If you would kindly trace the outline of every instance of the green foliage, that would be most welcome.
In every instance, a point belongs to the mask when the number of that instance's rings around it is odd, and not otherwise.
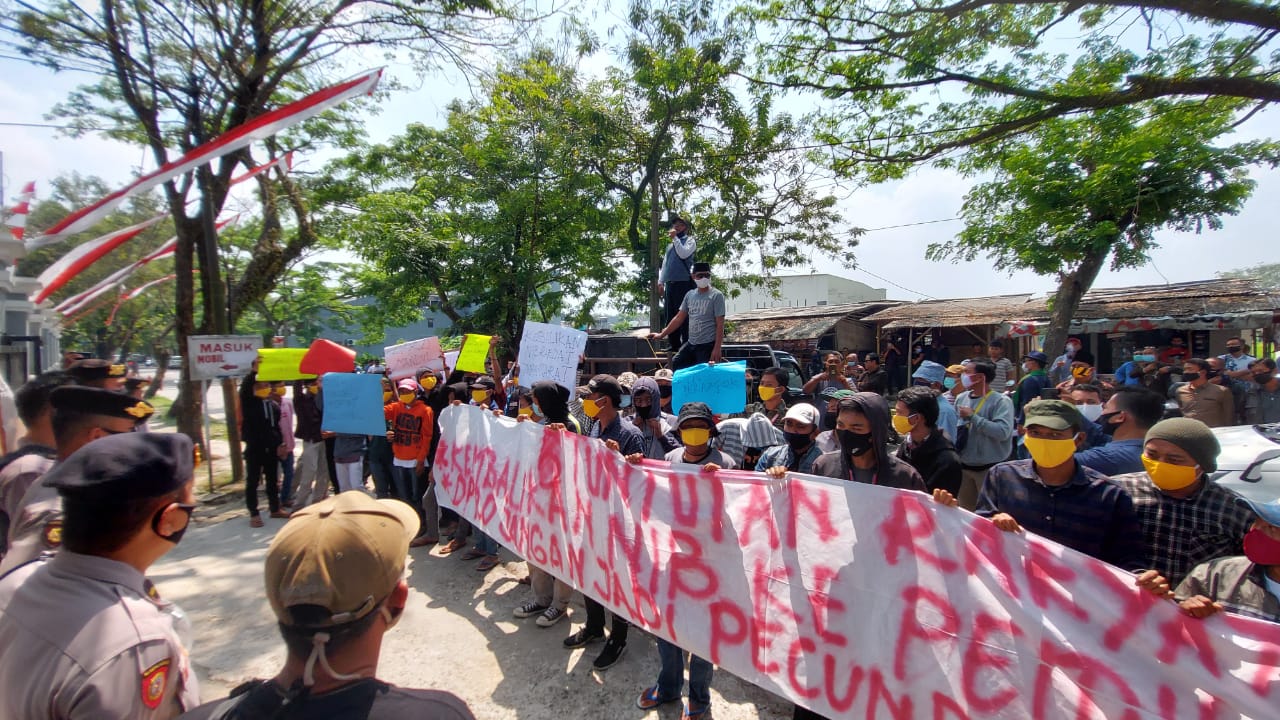
[[[578,101],[576,72],[542,49],[500,71],[485,87],[485,99],[451,105],[446,126],[442,130],[411,124],[401,136],[348,157],[332,169],[331,188],[366,188],[354,201],[355,214],[334,214],[327,222],[370,266],[360,277],[362,289],[379,301],[366,309],[367,328],[416,320],[421,308],[437,302],[460,331],[496,332],[512,342],[518,340],[526,317],[543,322],[572,312],[573,296],[589,296],[614,279],[609,239],[617,220],[602,181],[581,170],[584,149],[574,117],[568,110]]]
[[[826,101],[820,113],[820,138],[832,144],[835,166],[845,173],[879,179],[901,177],[917,161],[933,159],[949,162],[955,149],[981,146],[1030,129],[1045,120],[1157,100],[1184,97],[1223,97],[1263,104],[1280,99],[1278,32],[1280,19],[1274,4],[1197,0],[1140,7],[1122,0],[1081,3],[1045,3],[1028,0],[957,2],[953,0],[888,0],[872,3],[850,3],[837,0],[755,0],[742,10],[771,41],[763,46],[759,73],[766,84],[811,91]]]
[[[1264,263],[1250,267],[1216,273],[1219,278],[1250,278],[1255,279],[1265,288],[1275,291],[1280,291],[1280,263]]]
[[[827,256],[846,266],[854,265],[855,234],[840,231],[834,197],[815,188],[820,178],[811,159],[799,148],[812,142],[806,126],[789,115],[775,111],[771,94],[755,92],[737,82],[754,37],[739,21],[718,16],[715,4],[704,0],[677,0],[658,7],[636,0],[630,6],[620,67],[589,87],[584,122],[588,127],[589,166],[619,195],[626,224],[623,238],[635,271],[613,299],[628,310],[644,303],[658,269],[651,266],[648,232],[652,184],[658,183],[663,208],[691,218],[698,242],[697,259],[712,262],[719,277],[752,284],[762,278],[746,271],[748,264],[758,263],[766,274],[812,262],[816,256]]]

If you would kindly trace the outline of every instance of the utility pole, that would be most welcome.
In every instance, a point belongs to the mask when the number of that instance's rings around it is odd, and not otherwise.
[[[650,316],[649,320],[650,332],[658,332],[663,328],[662,315],[659,309],[660,298],[658,288],[660,232],[660,196],[657,170],[655,166],[651,182],[651,196],[649,246],[649,296]]]

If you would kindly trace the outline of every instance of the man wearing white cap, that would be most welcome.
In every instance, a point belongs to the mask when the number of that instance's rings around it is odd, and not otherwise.
[[[820,417],[817,408],[809,404],[799,403],[789,408],[784,419],[783,430],[786,444],[770,448],[762,454],[755,469],[779,477],[787,472],[797,472],[812,475],[814,463],[822,454],[815,441],[818,433]]]
[[[396,624],[404,610],[409,588],[402,576],[409,545],[421,525],[416,510],[397,499],[375,500],[362,493],[343,493],[296,512],[270,543],[265,563],[266,592],[288,651],[284,666],[273,679],[244,684],[231,697],[201,706],[182,718],[210,719],[278,717],[283,707],[290,706],[288,717],[387,718],[429,717],[435,720],[475,720],[464,702],[448,692],[397,688],[375,678],[383,636]]]

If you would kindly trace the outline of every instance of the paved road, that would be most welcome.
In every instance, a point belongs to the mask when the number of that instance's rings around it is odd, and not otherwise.
[[[677,704],[646,715],[634,706],[635,697],[658,676],[657,651],[651,638],[633,627],[626,656],[606,673],[594,673],[590,665],[601,645],[573,651],[562,649],[561,641],[586,618],[579,602],[571,607],[570,618],[549,629],[538,628],[532,619],[515,620],[510,612],[529,597],[528,587],[516,583],[524,564],[504,552],[502,566],[486,574],[474,571],[475,564],[425,548],[412,550],[408,576],[411,591],[405,616],[386,639],[378,675],[403,686],[446,689],[464,698],[480,720],[642,719],[677,720],[681,715]],[[165,597],[175,601],[190,614],[197,636],[191,654],[207,700],[219,697],[244,679],[272,676],[284,659],[273,616],[262,594],[262,561],[268,542],[285,521],[267,519],[265,528],[251,529],[239,504],[224,506],[222,517],[208,517],[208,508],[177,549],[153,567],[150,576]],[[713,713],[718,720],[758,720],[790,717],[790,705],[719,670],[713,683]]]

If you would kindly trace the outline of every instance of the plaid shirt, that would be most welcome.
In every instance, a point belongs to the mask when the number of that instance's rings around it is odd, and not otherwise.
[[[977,503],[976,514],[989,518],[999,513],[1009,513],[1024,529],[1126,570],[1141,569],[1146,555],[1139,521],[1129,497],[1102,474],[1076,463],[1074,476],[1066,485],[1052,487],[1045,485],[1036,472],[1032,460],[1016,460],[995,465],[987,473]]]
[[[1254,515],[1235,493],[1210,481],[1205,481],[1199,491],[1184,499],[1174,498],[1160,491],[1145,472],[1113,476],[1112,480],[1132,498],[1141,523],[1147,551],[1144,567],[1157,570],[1169,580],[1171,586],[1176,587],[1196,565],[1219,557],[1243,555],[1243,538],[1254,520]]]

